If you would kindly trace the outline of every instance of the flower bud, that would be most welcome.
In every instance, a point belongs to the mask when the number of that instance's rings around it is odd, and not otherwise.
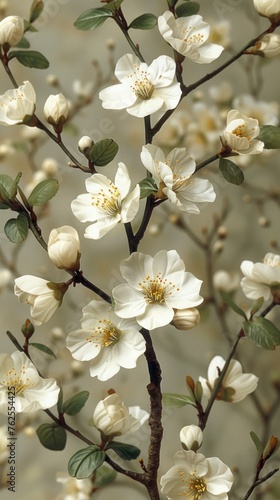
[[[219,291],[223,291],[229,293],[234,292],[239,286],[240,282],[240,278],[238,273],[230,273],[224,270],[219,270],[214,273],[213,278],[213,285],[215,289]]]
[[[254,6],[259,14],[264,17],[268,17],[271,21],[275,21],[280,14],[280,0],[253,0],[254,2]]]
[[[280,53],[280,35],[277,33],[269,33],[271,34],[266,34],[255,46],[252,50],[252,53],[255,54],[265,57],[270,58],[278,56]]]
[[[32,338],[31,337],[34,333],[35,329],[33,324],[31,323],[29,319],[27,319],[24,324],[23,326],[22,324],[21,330],[26,339]]]
[[[0,22],[0,45],[8,44],[11,47],[15,46],[22,39],[24,32],[24,24],[23,19],[18,16],[9,16],[5,18]]]
[[[198,324],[200,320],[200,315],[199,311],[195,308],[187,308],[189,309],[175,310],[173,319],[171,323],[174,326],[179,330],[188,330],[192,328]]]
[[[80,260],[80,246],[79,237],[77,231],[73,227],[69,226],[64,226],[52,230],[49,236],[48,245],[48,253],[50,258],[55,265],[60,269],[75,271],[79,270]]]
[[[46,119],[49,124],[53,125],[56,132],[59,133],[61,132],[64,124],[69,116],[69,104],[67,100],[64,95],[60,93],[55,95],[50,95],[45,103],[44,108],[44,114]]]
[[[264,460],[268,460],[271,456],[279,447],[279,439],[276,437],[272,435],[269,439],[265,447],[263,452],[262,457]]]
[[[201,429],[197,426],[195,425],[190,425],[182,428],[180,432],[180,440],[182,444],[182,446],[186,451],[191,450],[195,452],[199,449],[202,443],[203,437],[203,433]]]
[[[81,153],[85,155],[86,158],[89,158],[89,154],[90,150],[94,143],[92,139],[88,136],[84,136],[82,137],[81,137],[78,143],[78,148]]]

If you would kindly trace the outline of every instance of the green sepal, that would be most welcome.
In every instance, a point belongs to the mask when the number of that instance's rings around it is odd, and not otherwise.
[[[267,350],[275,350],[276,346],[280,345],[280,331],[272,322],[267,319],[260,316],[254,316],[253,320],[244,322],[243,326],[246,336],[252,340],[258,347],[261,347]]]
[[[21,48],[26,49],[30,48],[30,44],[28,40],[24,37],[22,37],[22,38],[16,45],[17,48]]]
[[[50,356],[54,357],[56,360],[56,357],[52,350],[47,346],[43,344],[39,343],[29,342],[29,346],[32,346],[37,349],[41,351]]]
[[[64,402],[63,407],[63,413],[65,413],[68,415],[73,416],[78,414],[84,406],[89,396],[89,392],[87,391],[81,391]]]
[[[157,18],[154,14],[148,13],[140,16],[136,18],[132,21],[128,27],[129,30],[131,28],[136,29],[146,30],[153,29],[157,24]]]
[[[189,3],[179,5],[176,9],[176,13],[177,17],[185,17],[197,14],[198,13],[200,9],[200,5],[196,2],[187,2]]]
[[[244,181],[244,175],[241,169],[234,163],[226,158],[220,157],[219,164],[219,169],[221,172],[226,181],[232,184],[237,185],[241,185]]]
[[[228,293],[224,291],[220,291],[221,296],[224,302],[230,306],[232,310],[241,316],[246,320],[247,320],[247,317],[244,311],[239,307],[237,305],[232,299],[229,293]]]
[[[89,159],[93,162],[95,166],[105,166],[112,161],[115,157],[118,151],[119,147],[117,143],[112,139],[103,139],[94,144],[91,148],[89,154]]]
[[[195,401],[194,397],[188,396],[182,394],[170,393],[164,393],[163,396],[163,406],[164,406],[175,409],[183,407],[189,404],[195,406]]]
[[[20,213],[16,219],[14,218],[8,220],[5,225],[4,228],[5,233],[9,240],[13,243],[19,243],[23,242],[26,238],[28,234],[28,227],[29,229],[28,221],[27,217],[23,214]]]
[[[18,62],[25,66],[30,68],[43,69],[47,69],[49,66],[49,62],[44,55],[37,51],[23,51],[19,50],[17,51],[13,51],[9,52],[9,60],[15,58],[19,61]]]
[[[75,453],[70,459],[68,465],[68,471],[71,477],[75,477],[78,479],[82,479],[90,477],[94,472],[97,469],[102,465],[106,457],[105,451],[101,451],[99,447],[95,445],[91,445],[86,448],[80,450]]]
[[[131,460],[138,458],[139,455],[141,451],[140,449],[132,445],[124,443],[116,442],[117,441],[112,441],[106,444],[105,450],[111,449],[115,451],[115,452],[121,459],[130,461]]]
[[[33,190],[30,195],[28,199],[28,203],[32,206],[38,206],[43,205],[49,201],[58,192],[59,184],[57,180],[53,178],[49,178],[51,179],[46,179],[39,183]]]
[[[56,451],[60,451],[64,449],[66,444],[67,439],[67,435],[65,429],[58,424],[54,423],[45,423],[40,425],[36,432],[40,442],[45,448]]]
[[[278,127],[271,125],[265,125],[260,127],[260,135],[256,138],[264,143],[264,148],[267,149],[280,149],[280,127]]]

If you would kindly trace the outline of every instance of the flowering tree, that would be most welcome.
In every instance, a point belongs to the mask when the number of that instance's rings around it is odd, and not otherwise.
[[[75,81],[71,98],[63,88],[63,75],[49,75],[47,82],[56,92],[41,103],[39,87],[33,81],[34,70],[46,70],[49,65],[46,43],[43,53],[30,47],[37,44],[33,37],[48,10],[47,2],[34,0],[24,18],[8,12],[4,1],[0,26],[0,53],[4,91],[0,98],[0,120],[3,130],[23,130],[20,140],[3,136],[0,147],[3,168],[0,175],[0,202],[4,229],[1,253],[0,288],[17,314],[6,315],[11,323],[6,334],[15,352],[0,354],[0,409],[4,424],[0,429],[1,487],[17,493],[22,489],[15,472],[16,441],[22,432],[32,436],[35,427],[39,445],[54,452],[68,451],[57,478],[64,488],[57,499],[109,498],[107,492],[124,476],[129,490],[143,498],[189,498],[193,500],[279,498],[278,466],[269,459],[277,452],[279,430],[273,419],[280,409],[280,371],[266,375],[263,363],[278,369],[280,282],[279,217],[265,215],[272,202],[279,209],[278,165],[280,144],[279,103],[261,101],[259,95],[266,76],[264,69],[280,55],[280,0],[254,0],[245,7],[258,26],[254,37],[234,51],[227,21],[208,23],[204,18],[204,4],[185,0],[168,0],[150,8],[157,13],[142,12],[130,21],[130,7],[124,0],[103,0],[78,16],[71,29],[88,40],[100,41],[107,25],[123,36],[127,47],[119,58],[115,57],[113,40],[107,42],[109,77],[99,61],[94,61],[95,83]],[[271,238],[241,233],[240,191],[244,202],[260,211],[258,221],[260,229],[269,227]],[[107,118],[116,109],[123,131],[104,118],[101,137],[96,138],[81,122],[88,111],[92,122],[96,116],[89,108],[95,98]],[[244,443],[249,434],[241,436],[234,402],[241,406],[251,399],[249,410],[250,435],[257,450]],[[230,67],[247,78],[251,96],[225,80],[215,80]],[[231,420],[224,432],[213,424],[216,408],[224,421]],[[153,59],[145,44],[147,38],[156,45],[157,56]],[[62,151],[61,168],[43,149],[47,146],[53,156]],[[212,17],[226,6],[214,1]],[[66,173],[73,173],[71,186],[61,177]],[[145,406],[126,406],[126,398]],[[24,77],[18,81],[20,63],[24,68]],[[49,483],[55,480],[51,471],[45,473]],[[28,248],[26,259],[20,262],[24,248]],[[44,159],[41,168],[37,163],[41,153]],[[184,380],[188,393],[180,388]],[[22,157],[27,167],[21,170]],[[198,67],[200,77],[193,77]],[[172,375],[171,385],[165,381]]]

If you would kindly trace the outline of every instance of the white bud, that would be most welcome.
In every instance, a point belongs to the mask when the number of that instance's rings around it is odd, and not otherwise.
[[[88,155],[89,151],[94,143],[92,139],[88,136],[85,136],[81,137],[78,143],[78,147],[79,151],[87,157],[88,157]]]
[[[58,164],[56,160],[52,158],[45,158],[47,159],[43,160],[41,167],[42,171],[48,176],[51,177],[55,177],[57,174],[58,168]]]
[[[198,324],[200,320],[200,315],[199,311],[195,308],[187,308],[189,309],[175,310],[173,319],[171,323],[174,326],[179,330],[188,330],[192,328]]]
[[[199,449],[202,443],[203,438],[203,434],[201,429],[198,426],[194,425],[190,425],[182,428],[180,432],[180,440],[182,444],[183,447],[186,451],[191,450],[195,452]]]
[[[47,122],[54,126],[54,127],[57,132],[61,132],[63,125],[69,117],[69,105],[68,101],[62,93],[54,95],[50,95],[45,103],[44,108],[44,114]]]
[[[60,269],[75,271],[79,270],[80,260],[80,244],[79,237],[77,231],[73,227],[69,226],[64,226],[52,230],[49,236],[48,245],[48,254],[53,263]]]
[[[265,57],[270,58],[280,55],[280,35],[276,33],[272,33],[270,34],[266,34],[258,43],[252,51],[254,54],[258,54]]]
[[[46,79],[48,84],[54,87],[60,86],[59,85],[59,80],[57,76],[53,74],[49,74]]]
[[[23,19],[18,16],[9,16],[5,18],[0,22],[0,45],[4,45],[5,43],[12,47],[18,44],[18,42],[22,39],[24,32],[24,24]]]
[[[229,293],[235,291],[239,287],[240,279],[239,274],[237,273],[230,273],[224,270],[220,270],[216,272],[215,272],[213,276],[213,285],[216,290],[223,291]]]
[[[270,19],[271,20],[275,20],[280,14],[280,0],[253,0],[254,2],[254,6],[259,14],[264,17],[266,17]]]

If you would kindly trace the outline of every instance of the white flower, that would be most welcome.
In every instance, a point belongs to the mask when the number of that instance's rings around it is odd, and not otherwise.
[[[205,458],[202,454],[191,451],[179,451],[174,455],[175,465],[160,479],[161,488],[161,492],[167,496],[169,500],[177,500],[178,496],[200,500],[213,500],[217,497],[218,500],[228,500],[227,492],[231,489],[233,481],[233,475],[230,469],[218,458],[214,457],[210,458]]]
[[[115,311],[117,315],[123,318],[129,318],[136,317],[137,322],[143,327],[147,329],[154,329],[169,324],[172,320],[174,316],[174,309],[184,309],[194,307],[201,303],[203,299],[199,294],[202,281],[198,280],[193,274],[185,271],[185,266],[183,261],[175,250],[168,251],[162,250],[153,259],[150,255],[145,255],[139,252],[132,253],[129,258],[121,262],[120,268],[122,276],[127,282],[127,284],[121,284],[114,288],[112,292],[115,305]]]
[[[80,244],[79,237],[77,231],[73,227],[69,226],[63,226],[57,229],[53,229],[50,233],[48,241],[48,254],[53,263],[60,269],[75,271],[79,270],[80,258]]]
[[[280,283],[280,255],[271,253],[267,253],[264,258],[263,262],[254,263],[250,261],[243,261],[241,265],[241,270],[245,277],[241,281],[241,286],[244,293],[249,299],[256,300],[261,297],[265,300],[271,300],[273,297],[273,290],[270,286],[275,285],[275,292],[277,295],[277,287],[279,295]]]
[[[201,429],[197,426],[195,425],[190,425],[182,428],[180,432],[180,440],[182,444],[183,447],[186,451],[191,450],[195,452],[199,449],[202,443],[203,439],[203,433]]]
[[[7,436],[7,425],[4,425],[0,427],[0,466],[6,463],[9,452]]]
[[[239,286],[240,281],[240,277],[238,273],[230,273],[224,270],[219,270],[214,273],[213,278],[213,284],[215,289],[229,293],[234,292]]]
[[[58,473],[56,477],[57,482],[62,483],[63,487],[63,492],[56,497],[56,500],[92,500],[93,484],[91,478],[82,479],[78,479],[74,477],[72,477],[65,473]]]
[[[253,0],[254,2],[254,6],[259,14],[264,17],[266,17],[272,19],[280,15],[280,0]]]
[[[132,221],[139,209],[140,189],[139,184],[129,193],[131,182],[126,166],[122,163],[118,163],[119,167],[117,171],[114,184],[108,178],[101,174],[95,174],[88,178],[85,183],[88,193],[79,195],[71,204],[71,208],[75,216],[82,222],[92,222],[94,223],[87,227],[84,236],[91,239],[98,239],[103,236],[120,222],[125,223]]]
[[[151,144],[142,147],[141,157],[142,163],[152,175],[158,188],[157,197],[163,199],[167,198],[176,206],[181,210],[191,213],[199,213],[200,211],[195,203],[206,202],[213,202],[216,197],[212,184],[207,180],[192,178],[192,174],[195,172],[196,164],[192,157],[188,156],[185,148],[176,148],[171,151],[166,158],[162,150],[158,147]]]
[[[209,39],[210,25],[202,20],[201,15],[194,15],[186,17],[182,17],[175,19],[174,15],[169,11],[168,11],[158,18],[158,27],[161,34],[166,41],[171,45],[173,49],[184,56],[189,58],[195,62],[203,64],[204,63],[210,63],[219,57],[224,48],[219,45],[205,42]]]
[[[180,83],[173,83],[176,67],[174,60],[167,56],[163,55],[154,60],[150,66],[145,63],[140,61],[135,55],[127,54],[120,58],[116,65],[115,74],[117,78],[121,83],[116,85],[111,86],[101,91],[99,96],[102,101],[102,106],[107,109],[122,109],[127,108],[127,112],[132,115],[139,117],[144,117],[160,110],[162,114],[169,109],[174,109],[179,102],[182,93],[180,87]]]
[[[254,54],[258,54],[265,57],[271,58],[280,55],[280,35],[277,33],[268,33],[270,34],[266,34],[253,48],[252,51]]]
[[[64,293],[67,291],[68,287],[67,283],[54,283],[32,275],[26,275],[15,279],[15,283],[14,292],[21,303],[31,304],[30,314],[35,325],[40,325],[48,321],[55,311],[61,305]]]
[[[5,18],[0,22],[0,45],[4,45],[6,42],[10,47],[17,45],[22,38],[24,34],[24,23],[22,18],[18,16],[9,16]]]
[[[174,326],[179,330],[188,330],[192,328],[198,324],[200,320],[200,315],[199,311],[195,308],[186,308],[188,309],[174,310],[174,315],[173,319],[171,323]]]
[[[68,101],[62,93],[54,95],[50,95],[46,101],[44,107],[44,113],[46,120],[49,124],[53,125],[57,131],[61,131],[64,123],[65,123],[69,116],[69,110],[70,110]]]
[[[228,148],[231,152],[241,155],[254,154],[262,153],[264,147],[264,143],[255,139],[260,133],[259,123],[257,119],[249,118],[233,108],[227,115],[227,124],[226,128],[223,132],[221,137],[223,145]]]
[[[10,355],[6,354],[0,354],[0,412],[7,415],[8,397],[14,393],[15,400],[15,412],[34,412],[40,409],[45,409],[54,406],[57,402],[60,389],[53,378],[45,379],[39,376],[37,369],[24,353],[16,351]]]
[[[274,102],[270,102],[259,100],[249,94],[243,94],[235,98],[233,102],[234,108],[238,110],[242,110],[243,113],[252,118],[257,119],[260,125],[278,125],[279,119],[279,108],[278,103]]]
[[[258,378],[252,374],[243,373],[241,363],[232,359],[230,362],[221,386],[215,399],[235,403],[242,400],[256,389],[258,382]],[[225,364],[225,360],[220,356],[215,356],[211,361],[208,368],[208,379],[201,377],[199,377],[199,381],[201,382],[204,395],[209,399],[219,376]]]
[[[6,91],[4,95],[0,96],[0,124],[6,126],[13,125],[25,122],[33,115],[35,110],[36,104],[36,95],[34,89],[32,85],[29,81],[24,81],[22,85],[18,88]]]
[[[217,43],[223,47],[228,49],[231,45],[231,35],[230,37],[231,26],[230,22],[227,20],[222,20],[218,21],[212,21],[210,27],[209,42],[213,43]]]
[[[111,439],[115,436],[126,435],[134,432],[138,430],[148,418],[148,413],[136,406],[127,408],[117,393],[113,393],[98,403],[93,414],[93,425],[105,436]]]
[[[129,369],[135,368],[138,357],[145,352],[146,345],[143,337],[139,331],[139,325],[133,320],[124,320],[116,316],[109,305],[101,302],[94,300],[83,308],[83,316],[81,322],[81,329],[72,332],[67,336],[66,344],[72,355],[76,359],[82,361],[93,360],[90,369],[90,373],[92,377],[97,376],[99,380],[105,381],[109,379],[119,372],[121,367]]]

